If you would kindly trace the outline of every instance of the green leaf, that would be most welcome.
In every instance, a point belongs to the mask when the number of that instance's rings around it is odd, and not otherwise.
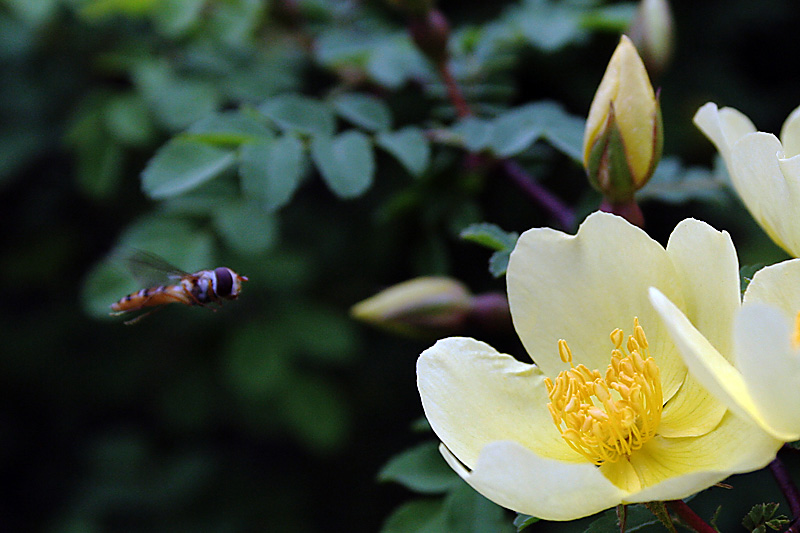
[[[304,444],[319,452],[329,452],[340,447],[345,441],[350,423],[349,412],[342,394],[326,379],[297,374],[292,381],[289,391],[282,397],[280,413]]]
[[[524,7],[514,11],[508,18],[511,23],[518,26],[523,36],[530,44],[539,48],[546,52],[554,52],[571,43],[583,40],[586,36],[586,32],[581,25],[582,9],[573,7],[564,3],[554,3],[550,0],[530,0],[524,3]]]
[[[469,152],[478,152],[487,148],[491,142],[494,131],[494,126],[492,121],[481,119],[474,117],[468,117],[457,122],[451,131],[461,138],[464,146]]]
[[[511,532],[515,529],[508,518],[504,509],[487,499],[465,483],[460,482],[458,487],[451,492],[445,500],[445,510],[447,517],[448,532],[455,533],[491,532],[496,533]]]
[[[549,101],[540,101],[511,110],[497,117],[492,125],[490,145],[492,149],[499,157],[506,157],[520,153],[542,137],[558,150],[580,163],[583,158],[583,150],[582,146],[585,123],[583,119],[567,113],[560,104]],[[470,127],[477,128],[476,124]]]
[[[461,484],[460,479],[447,464],[442,457],[438,450],[438,442],[427,442],[405,451],[393,457],[380,471],[378,479],[383,482],[390,481],[398,483],[414,491],[427,494],[434,494],[448,491]]]
[[[267,127],[262,118],[258,120],[254,117],[238,111],[234,112],[215,113],[194,123],[182,137],[222,147],[230,146],[235,147],[248,142],[254,142],[259,140],[270,139],[274,137],[273,132]]]
[[[315,100],[294,94],[288,94],[271,98],[258,109],[283,130],[307,135],[324,136],[332,136],[336,129],[336,120],[332,109],[327,105]]]
[[[390,129],[392,125],[392,117],[389,109],[385,102],[378,98],[371,95],[354,93],[344,93],[337,96],[331,101],[338,114],[343,118],[358,126],[371,131],[384,131]]]
[[[763,268],[765,265],[761,263],[750,265],[744,265],[740,267],[739,275],[740,277],[740,288],[742,295],[743,295],[748,286],[756,272]]]
[[[742,521],[742,525],[749,531],[762,533],[766,531],[767,527],[775,531],[780,530],[791,522],[785,515],[774,516],[779,507],[779,503],[772,503],[765,503],[754,505]]]
[[[380,533],[449,533],[444,507],[444,502],[440,499],[417,499],[404,504],[392,513],[382,528]]]
[[[460,238],[499,251],[513,249],[519,236],[517,232],[507,232],[503,230],[497,225],[489,223],[477,223],[470,225],[461,231]]]
[[[291,343],[296,353],[319,362],[332,363],[342,363],[350,361],[357,352],[358,340],[352,320],[337,310],[329,309],[311,301],[303,301],[296,298],[292,303],[281,309],[281,314],[285,320],[280,321],[282,334],[287,342]],[[314,331],[315,335],[309,335],[308,331]]]
[[[540,519],[536,517],[531,516],[522,514],[518,514],[513,523],[517,530],[519,532],[524,530],[528,527],[540,521]]]
[[[311,155],[325,182],[334,193],[341,198],[352,198],[362,195],[372,184],[375,169],[375,165],[370,141],[363,133],[351,130],[334,137],[314,137],[311,146]]]
[[[247,202],[235,201],[222,206],[217,210],[214,222],[216,227],[226,244],[242,254],[260,253],[272,246],[276,240],[278,231],[276,219],[272,214],[255,202]]]
[[[308,168],[303,143],[294,135],[286,134],[273,141],[256,142],[244,145],[239,153],[240,161],[239,173],[241,177],[243,190],[254,197],[262,200],[268,210],[276,210],[289,203],[304,177]]]
[[[253,401],[272,398],[276,391],[284,391],[286,382],[291,376],[291,370],[289,366],[289,350],[285,343],[281,342],[280,332],[269,323],[251,322],[237,329],[236,334],[231,336],[223,352],[224,375],[237,394],[246,400]],[[274,334],[270,336],[270,342],[263,341],[270,332]]]
[[[531,104],[510,111],[501,115],[494,121],[491,142],[491,147],[494,153],[500,157],[506,157],[517,154],[526,149],[541,136],[544,130],[544,122],[538,111],[536,104]]]
[[[187,32],[195,25],[202,15],[202,9],[205,4],[205,0],[162,0],[157,4],[154,16],[154,20],[160,32],[170,37],[175,38]]]
[[[429,142],[420,128],[409,126],[394,132],[380,132],[376,138],[376,144],[394,156],[406,169],[411,175],[417,177],[423,174],[430,164],[431,150]]]
[[[498,251],[489,258],[489,272],[496,278],[500,278],[506,274],[510,257],[511,249]]]
[[[235,162],[235,156],[233,152],[188,139],[183,139],[179,137],[172,140],[162,147],[148,163],[142,174],[142,187],[144,192],[153,199],[162,199],[175,196],[191,190],[208,181],[217,177],[232,167]]]
[[[726,183],[724,176],[700,167],[683,167],[678,159],[673,157],[667,157],[662,159],[646,186],[636,193],[637,200],[655,199],[665,202],[678,204],[693,200],[699,200],[713,202],[721,202],[727,200]]]
[[[430,79],[432,75],[432,69],[427,60],[413,43],[404,31],[387,37],[375,45],[369,50],[366,68],[369,75],[379,83],[391,89],[398,89],[406,82],[413,79]]]
[[[141,90],[146,100],[155,111],[156,119],[173,130],[180,130],[186,128],[197,120],[214,112],[219,107],[219,95],[211,83],[204,81],[182,78],[173,73],[166,63],[146,62],[137,66],[134,70],[133,75],[135,83]]]
[[[543,136],[552,146],[578,163],[582,164],[583,158],[583,140],[585,128],[585,119],[567,113],[559,107],[557,115],[548,120]]]
[[[133,146],[143,146],[150,142],[156,135],[156,128],[152,121],[150,111],[139,94],[125,94],[116,96],[109,100],[105,107],[104,116],[106,128],[114,137],[123,143]]]

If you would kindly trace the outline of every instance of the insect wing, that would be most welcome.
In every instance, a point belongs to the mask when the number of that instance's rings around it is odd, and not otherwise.
[[[144,287],[147,287],[171,284],[190,274],[176,267],[158,255],[141,250],[137,250],[123,260],[136,281]]]

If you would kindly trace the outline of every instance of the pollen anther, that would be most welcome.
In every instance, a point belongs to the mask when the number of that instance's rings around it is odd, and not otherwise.
[[[545,381],[550,401],[548,407],[555,423],[567,444],[595,464],[618,461],[640,448],[655,435],[660,421],[663,401],[659,370],[653,358],[649,355],[648,344],[643,328],[639,325],[638,318],[634,318],[633,335],[629,336],[623,350],[624,332],[617,328],[609,334],[612,344],[611,359],[604,375],[581,364],[575,366],[572,361],[572,353],[565,340],[559,340],[558,348],[562,361],[570,364],[570,369],[560,372],[554,381]],[[800,331],[797,335],[800,344]]]

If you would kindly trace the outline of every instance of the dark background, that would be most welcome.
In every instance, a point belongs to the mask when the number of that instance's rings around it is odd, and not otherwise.
[[[470,204],[488,220],[514,232],[553,222],[494,172],[469,176],[457,151],[441,150],[438,171],[413,184],[390,164],[367,195],[346,202],[333,197],[317,178],[307,181],[279,216],[282,236],[271,250],[249,255],[230,250],[222,236],[214,234],[215,258],[252,278],[240,300],[215,313],[174,306],[132,327],[87,315],[83,283],[134,219],[158,212],[158,204],[139,192],[139,174],[151,155],[175,131],[158,126],[144,141],[125,145],[122,158],[108,160],[119,171],[116,183],[107,189],[82,182],[82,166],[101,157],[85,137],[75,140],[76,114],[100,94],[128,93],[133,83],[110,51],[124,48],[128,54],[179,54],[187,42],[159,36],[148,19],[124,16],[87,20],[73,2],[59,3],[45,19],[24,19],[9,1],[0,4],[0,262],[3,302],[0,313],[0,473],[5,495],[0,501],[0,529],[6,531],[376,531],[393,509],[413,495],[405,488],[376,482],[377,471],[392,456],[431,437],[411,430],[421,411],[415,383],[414,359],[432,341],[399,339],[349,320],[348,307],[387,286],[421,274],[442,272],[464,281],[474,292],[505,289],[486,272],[487,251],[457,239],[441,206]],[[665,154],[678,156],[686,164],[710,166],[715,149],[690,122],[696,109],[708,100],[740,109],[763,131],[778,132],[783,120],[800,102],[797,35],[800,10],[791,0],[675,2],[676,46],[672,64],[659,80],[665,127]],[[516,105],[544,98],[559,100],[570,112],[583,117],[619,34],[599,32],[553,53],[522,46],[505,76],[514,93],[505,104]],[[733,197],[724,202],[643,203],[649,233],[663,243],[678,220],[693,215],[732,233],[743,265],[782,258]],[[731,493],[722,495],[734,525],[750,504],[778,497],[764,472],[735,482]],[[514,2],[453,1],[439,3],[454,27],[489,22]],[[587,202],[581,168],[564,160],[541,181],[569,203]],[[408,85],[387,95],[399,123],[424,123],[432,109],[418,88]],[[332,83],[332,74],[306,58],[299,92],[319,95]],[[395,26],[403,21],[397,13],[369,3]],[[720,488],[697,499],[709,514]],[[513,336],[489,339],[508,350],[519,350]]]

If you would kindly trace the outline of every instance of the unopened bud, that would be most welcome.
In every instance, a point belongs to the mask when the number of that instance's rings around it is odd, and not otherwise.
[[[638,50],[648,70],[654,78],[659,76],[669,63],[672,56],[674,41],[673,18],[668,0],[641,0],[636,15],[629,29],[628,34]]]
[[[464,285],[454,279],[443,277],[419,277],[393,286],[353,306],[350,313],[354,318],[376,326],[409,336],[435,336],[451,334],[461,329],[470,312],[472,296]]]
[[[590,108],[584,136],[584,164],[589,180],[594,187],[601,191],[608,202],[618,204],[632,202],[635,191],[644,186],[652,175],[661,157],[663,138],[663,130],[660,106],[641,59],[629,38],[623,35],[610,61]]]

